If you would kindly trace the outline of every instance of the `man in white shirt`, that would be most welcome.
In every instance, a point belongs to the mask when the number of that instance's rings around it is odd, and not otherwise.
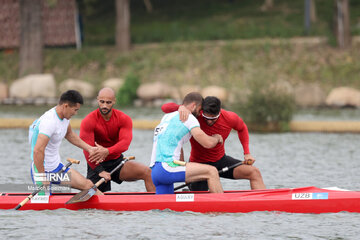
[[[83,103],[83,99],[80,93],[74,90],[69,90],[61,95],[58,105],[46,112],[29,127],[29,140],[31,144],[31,157],[32,161],[31,175],[33,182],[39,185],[43,184],[48,187],[39,193],[39,195],[51,194],[51,184],[49,190],[49,184],[54,183],[58,184],[61,182],[49,182],[47,177],[45,181],[39,182],[37,176],[43,175],[48,176],[52,173],[56,173],[60,171],[64,165],[61,162],[59,151],[60,146],[63,138],[65,138],[74,145],[88,152],[92,155],[98,149],[89,145],[79,138],[77,134],[73,132],[69,121],[72,116],[76,115],[78,111]],[[68,174],[69,185],[73,188],[81,190],[89,189],[93,186],[92,182],[81,175],[77,170],[67,168],[64,173]],[[96,194],[102,194],[99,190]]]

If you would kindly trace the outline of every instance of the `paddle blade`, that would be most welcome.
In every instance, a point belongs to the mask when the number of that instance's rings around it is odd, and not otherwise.
[[[66,202],[65,204],[71,204],[79,202],[83,202],[88,200],[95,194],[97,190],[96,185],[88,190],[84,190],[78,193]]]

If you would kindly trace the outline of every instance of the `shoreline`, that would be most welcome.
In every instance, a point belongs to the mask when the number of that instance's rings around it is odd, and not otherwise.
[[[289,132],[314,132],[337,133],[360,133],[360,121],[291,121],[289,124]],[[36,118],[0,118],[0,129],[24,128],[28,128]],[[134,119],[133,122],[133,128],[136,129],[147,130],[151,130],[155,128],[159,124],[160,120],[148,120]],[[73,129],[80,129],[80,124],[82,119],[71,119],[70,121]]]
[[[33,122],[36,118],[0,118],[0,129],[24,128],[28,128]],[[133,120],[133,128],[136,129],[154,129],[160,122],[160,120]],[[71,119],[70,122],[72,128],[75,129],[79,129],[82,119]]]

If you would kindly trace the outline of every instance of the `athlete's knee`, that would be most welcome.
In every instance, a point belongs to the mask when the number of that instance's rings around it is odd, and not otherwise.
[[[263,177],[261,175],[261,174],[260,170],[256,167],[253,167],[250,176],[251,174],[251,178],[255,179]]]
[[[141,172],[141,178],[145,180],[147,179],[151,179],[152,177],[152,170],[148,167],[144,166]]]
[[[145,174],[147,177],[151,177],[152,172],[151,168],[147,167],[145,169]]]
[[[208,166],[208,171],[210,178],[219,178],[218,170],[213,166]]]

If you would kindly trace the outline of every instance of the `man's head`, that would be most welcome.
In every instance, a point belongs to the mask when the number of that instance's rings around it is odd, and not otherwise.
[[[203,102],[203,111],[202,115],[204,119],[209,126],[212,126],[216,121],[220,115],[221,105],[221,101],[216,97],[213,96],[209,96],[205,98]]]
[[[74,115],[76,115],[80,107],[83,103],[83,98],[81,94],[78,91],[74,90],[68,90],[61,95],[58,105],[63,107],[63,112],[64,118],[69,119]]]
[[[193,115],[197,117],[199,114],[202,107],[203,99],[203,98],[200,93],[196,92],[191,92],[184,97],[183,101],[183,105],[191,111]]]
[[[111,114],[112,109],[116,102],[114,89],[109,88],[104,88],[100,90],[97,97],[98,104],[100,112],[103,115],[108,115],[110,112]]]
[[[67,103],[71,106],[73,106],[77,104],[78,102],[81,106],[83,103],[83,98],[81,94],[78,91],[74,90],[69,90],[65,92],[61,95],[59,102],[59,105],[61,105],[65,103]]]

